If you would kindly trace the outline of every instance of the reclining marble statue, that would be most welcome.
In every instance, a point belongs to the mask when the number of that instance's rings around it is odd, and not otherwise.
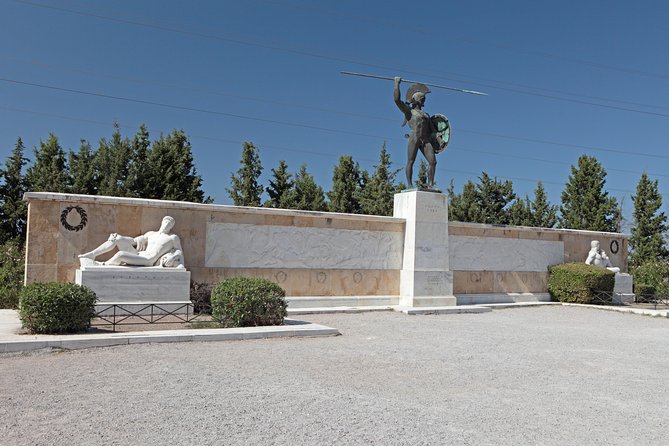
[[[92,251],[79,255],[81,266],[105,265],[110,266],[140,266],[147,267],[156,266],[168,268],[184,268],[184,259],[179,237],[171,232],[175,222],[173,217],[165,216],[158,231],[151,231],[133,238],[112,233],[106,241]],[[115,249],[119,250],[108,260],[101,263],[94,260],[99,256]]]
[[[605,251],[600,248],[600,242],[594,239],[591,243],[591,248],[586,259],[585,263],[591,265],[598,266],[609,270],[616,273],[620,273],[620,268],[616,267],[613,267]]]

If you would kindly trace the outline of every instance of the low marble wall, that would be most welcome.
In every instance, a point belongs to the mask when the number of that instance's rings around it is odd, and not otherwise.
[[[153,200],[90,196],[38,192],[24,195],[29,204],[25,283],[48,281],[74,282],[78,261],[77,255],[97,247],[113,232],[134,236],[158,228],[163,217],[170,214],[177,222],[173,230],[181,239],[187,267],[195,282],[214,283],[231,276],[251,276],[264,277],[279,283],[290,296],[398,296],[404,241],[405,220],[400,218],[199,204]],[[627,236],[621,234],[566,230],[511,227],[449,222],[449,263],[454,279],[454,294],[517,293],[546,293],[547,266],[570,261],[585,261],[591,240],[598,239],[614,265],[627,270]]]
[[[548,266],[568,262],[585,262],[592,240],[599,240],[614,266],[620,267],[622,271],[627,271],[628,236],[624,234],[589,231],[486,225],[473,223],[451,222],[449,226],[450,256],[450,264],[454,274],[454,294],[547,293]]]
[[[265,277],[278,283],[292,296],[398,295],[405,221],[386,217],[212,205],[154,200],[48,193],[25,194],[29,207],[25,283],[48,281],[74,282],[79,263],[77,256],[98,246],[114,232],[132,236],[158,229],[163,216],[170,215],[177,220],[173,232],[180,236],[186,266],[195,282],[214,283],[231,276],[250,276]]]

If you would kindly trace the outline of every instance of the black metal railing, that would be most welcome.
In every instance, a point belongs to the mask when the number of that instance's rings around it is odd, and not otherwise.
[[[112,326],[112,331],[116,332],[116,327],[120,325],[159,324],[189,323],[191,322],[200,321],[204,313],[195,311],[194,304],[190,302],[186,303],[130,303],[122,303],[98,304],[96,307],[96,316],[92,326]]]

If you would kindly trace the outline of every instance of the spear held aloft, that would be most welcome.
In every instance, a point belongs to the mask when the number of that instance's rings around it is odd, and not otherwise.
[[[489,94],[485,93],[471,90],[461,89],[428,83],[419,82],[431,87],[461,92],[471,94],[487,96]],[[375,75],[360,73],[341,71],[341,74],[363,77],[378,79],[390,80],[394,80],[394,78],[385,76]],[[416,81],[405,79],[401,80],[408,83],[420,83]]]

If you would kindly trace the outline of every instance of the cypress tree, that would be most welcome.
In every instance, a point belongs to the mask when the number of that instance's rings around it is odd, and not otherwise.
[[[644,172],[637,185],[636,194],[632,199],[634,206],[633,216],[634,220],[630,242],[632,250],[630,260],[631,266],[639,266],[647,261],[667,258],[668,253],[665,245],[664,236],[667,229],[667,218],[664,212],[658,212],[662,204],[662,198],[658,189],[658,180],[651,181]]]
[[[486,172],[482,172],[477,189],[477,200],[480,212],[478,219],[480,223],[495,224],[509,224],[509,218],[507,205],[515,199],[516,195],[513,191],[513,186],[511,181],[507,181],[501,182],[495,178],[491,178]]]
[[[146,198],[157,195],[157,192],[149,190],[149,178],[153,169],[150,164],[150,142],[148,129],[142,123],[134,136],[131,145],[131,157],[126,184],[129,196],[135,197]]]
[[[527,195],[524,199],[517,198],[513,203],[508,210],[509,224],[520,226],[533,226],[533,221],[531,207],[532,203]]]
[[[551,205],[547,197],[545,190],[541,181],[539,181],[534,192],[535,196],[533,201],[530,204],[531,219],[530,224],[535,227],[552,228],[557,224],[558,220],[557,214],[558,210],[558,205]]]
[[[295,175],[295,183],[294,187],[287,195],[286,200],[291,203],[293,209],[316,211],[324,211],[328,208],[325,199],[325,195],[321,186],[317,185],[312,175],[307,172],[306,164],[302,164],[299,172]]]
[[[64,152],[58,141],[58,139],[54,134],[50,134],[45,142],[40,141],[40,147],[34,149],[35,161],[33,165],[29,167],[26,173],[26,178],[28,186],[28,190],[33,191],[59,192],[63,193],[68,191],[68,187],[69,179]]]
[[[23,199],[23,195],[27,190],[27,181],[22,171],[28,160],[24,156],[24,146],[21,138],[18,138],[15,146],[11,154],[6,161],[4,167],[0,172],[0,176],[3,182],[0,186],[0,245],[11,239],[18,239],[20,244],[22,245],[25,235],[27,212],[27,206]]]
[[[91,150],[90,144],[85,140],[80,140],[80,148],[78,152],[69,151],[68,159],[70,178],[70,192],[77,194],[82,194],[93,195],[97,194],[96,179],[95,155]]]
[[[582,155],[578,160],[577,166],[571,166],[571,174],[562,193],[562,199],[560,224],[561,228],[615,232],[618,228],[620,217],[620,211],[615,197],[609,197],[604,188],[606,180],[606,172],[598,161],[593,157]]]
[[[558,207],[549,203],[542,183],[538,181],[534,194],[534,200],[530,200],[527,196],[523,199],[516,199],[509,209],[509,223],[514,225],[538,227],[550,228],[554,227],[557,222],[557,211]]]
[[[327,194],[329,199],[329,209],[331,212],[352,213],[360,213],[360,204],[357,199],[361,189],[361,178],[360,169],[358,163],[354,163],[351,156],[346,155],[339,158],[339,164],[334,168],[333,175],[333,183],[332,190]]]
[[[385,141],[381,148],[379,156],[379,162],[375,167],[374,173],[369,178],[366,171],[362,172],[361,177],[362,189],[359,195],[359,200],[361,212],[365,214],[389,216],[393,214],[393,204],[394,194],[399,191],[395,181],[397,171],[391,170],[391,165],[390,156],[386,149]]]
[[[132,154],[130,142],[127,138],[122,138],[120,131],[120,127],[118,123],[114,123],[114,129],[110,142],[104,138],[100,138],[98,150],[96,151],[95,158],[97,177],[97,187],[99,195],[123,197],[129,195],[126,180],[128,176],[131,157]]]
[[[258,181],[262,171],[262,167],[258,149],[250,142],[244,142],[240,162],[242,166],[237,172],[237,174],[231,176],[232,188],[226,189],[235,206],[260,206],[263,187]]]
[[[295,182],[292,178],[292,174],[289,173],[287,165],[284,160],[280,160],[278,167],[271,170],[273,179],[269,181],[269,185],[266,190],[270,198],[265,204],[266,207],[277,208],[291,208],[293,204],[289,198],[289,192],[295,187]]]
[[[454,191],[453,183],[452,180],[447,191],[449,198],[449,220],[465,222],[478,222],[480,219],[479,215],[480,211],[478,201],[478,195],[476,190],[476,186],[470,179],[463,185],[463,190],[461,194],[456,194]]]

